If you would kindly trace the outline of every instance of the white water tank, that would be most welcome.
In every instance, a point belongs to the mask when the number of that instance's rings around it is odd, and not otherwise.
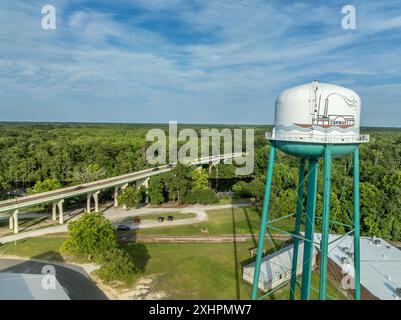
[[[271,138],[274,140],[308,142],[317,143],[321,142],[344,143],[356,143],[361,142],[360,129],[360,120],[361,100],[357,93],[349,89],[335,85],[313,81],[313,82],[294,87],[286,90],[277,97],[275,107],[275,124]]]

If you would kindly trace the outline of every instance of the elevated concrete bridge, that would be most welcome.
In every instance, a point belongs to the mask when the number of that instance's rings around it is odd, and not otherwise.
[[[139,185],[143,185],[147,188],[148,180],[152,176],[169,171],[176,165],[163,165],[158,167],[143,170],[115,177],[104,179],[89,183],[78,185],[47,192],[15,198],[3,201],[0,201],[0,213],[5,212],[10,214],[9,221],[9,225],[10,229],[14,229],[14,233],[18,233],[18,215],[21,208],[30,207],[46,203],[52,203],[52,219],[57,221],[57,210],[59,213],[59,224],[64,224],[63,205],[65,199],[71,198],[83,195],[87,195],[87,201],[86,212],[91,212],[91,199],[93,198],[95,207],[95,211],[99,211],[98,198],[100,191],[112,188],[114,188],[114,206],[118,206],[117,196],[119,189],[124,188],[130,183],[135,182]],[[215,164],[222,161],[242,156],[241,153],[227,154],[200,158],[193,161],[189,164],[194,165]]]

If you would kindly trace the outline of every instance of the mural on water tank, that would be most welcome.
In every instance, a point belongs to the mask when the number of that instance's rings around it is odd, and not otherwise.
[[[308,124],[292,123],[295,125],[303,128],[320,127],[326,129],[336,127],[343,129],[347,129],[355,126],[355,118],[353,114],[329,114],[329,97],[336,96],[341,98],[346,106],[355,110],[357,107],[357,100],[353,95],[349,98],[337,92],[332,93],[328,94],[325,100],[324,107],[321,106],[322,95],[319,95],[319,101],[316,105],[315,111],[316,115],[312,120],[312,124]]]

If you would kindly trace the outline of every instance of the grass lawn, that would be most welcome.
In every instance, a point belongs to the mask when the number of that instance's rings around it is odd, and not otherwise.
[[[157,280],[152,290],[167,292],[168,299],[249,299],[251,286],[242,280],[241,263],[249,260],[249,248],[253,247],[252,241],[242,243],[188,244],[184,243],[176,244],[133,244],[127,245],[127,249],[143,272],[142,276],[156,276]]]
[[[41,237],[36,237],[19,240],[15,242],[6,243],[0,246],[0,255],[13,255],[26,258],[33,258],[46,260],[53,261],[64,261],[63,257],[60,255],[59,250],[61,245],[66,238],[61,236],[45,236]]]
[[[244,243],[218,243],[198,244],[194,243],[188,244],[183,243],[177,244],[170,243],[156,244],[133,244],[125,245],[141,272],[140,276],[155,276],[156,280],[152,285],[152,290],[165,292],[168,299],[206,299],[210,300],[217,299],[250,299],[251,285],[242,280],[242,274],[241,265],[249,262],[249,249],[255,246],[251,240]],[[54,261],[65,261],[58,251],[65,238],[64,236],[46,236],[19,240],[17,244],[11,243],[0,246],[0,255],[10,255]],[[288,299],[288,288],[283,288],[272,295],[267,299]],[[338,290],[328,281],[328,293],[333,296],[338,296]],[[318,289],[318,278],[316,274],[312,278],[313,287]],[[317,292],[312,291],[311,298],[316,300]],[[266,239],[266,245],[272,249],[270,242]],[[275,244],[280,247],[281,242]],[[338,298],[344,298],[341,294]]]
[[[189,225],[168,227],[164,227],[144,229],[140,229],[135,231],[139,234],[178,235],[206,235],[202,233],[201,229],[207,228],[209,235],[234,234],[256,234],[259,232],[260,218],[259,214],[253,206],[248,208],[239,208],[227,209],[209,210],[207,211],[208,217],[208,221],[206,221]],[[281,228],[288,231],[292,231],[294,224],[294,218],[292,217],[275,222],[273,226]],[[272,233],[278,233],[277,231],[271,230]]]
[[[201,300],[228,299],[250,299],[251,285],[242,280],[242,273],[241,264],[249,262],[249,248],[253,248],[253,243],[249,241],[245,243],[191,244],[135,244],[127,245],[128,250],[143,271],[143,276],[156,276],[156,283],[152,289],[156,291],[162,291],[167,293],[169,299],[197,299]],[[282,299],[287,300],[289,296],[289,288],[285,287],[266,299]],[[332,283],[328,281],[328,293],[341,299],[345,298]],[[318,288],[318,277],[315,273],[312,278],[312,287]],[[310,299],[318,299],[318,293],[312,290]]]

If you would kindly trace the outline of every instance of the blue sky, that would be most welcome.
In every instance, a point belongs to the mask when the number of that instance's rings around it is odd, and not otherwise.
[[[349,87],[358,92],[362,99],[362,125],[377,126],[401,126],[401,0],[371,1],[311,1],[225,0],[125,0],[118,1],[93,0],[0,0],[0,121],[154,122],[165,122],[172,120],[189,123],[224,123],[269,124],[273,123],[275,98],[284,89],[316,79]],[[57,30],[46,31],[41,28],[42,5],[53,4],[57,11]],[[357,21],[356,30],[344,30],[341,26],[341,9],[346,3],[356,7]]]

